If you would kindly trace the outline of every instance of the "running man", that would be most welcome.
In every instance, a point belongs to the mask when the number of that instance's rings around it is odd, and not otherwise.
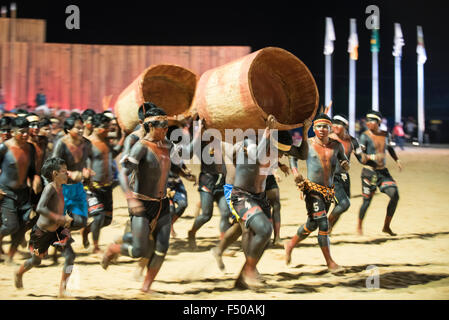
[[[398,186],[386,167],[386,149],[396,162],[400,171],[402,170],[402,165],[390,143],[390,138],[388,133],[380,130],[380,124],[382,120],[381,112],[371,111],[366,116],[366,124],[368,128],[360,137],[360,143],[363,147],[368,160],[361,173],[363,202],[359,212],[357,231],[359,235],[363,235],[362,227],[362,223],[377,187],[390,198],[382,231],[392,236],[397,235],[390,229],[390,224],[399,200]]]
[[[121,139],[114,148],[110,145],[108,137],[110,118],[102,113],[94,115],[92,120],[93,132],[90,136],[90,140],[92,145],[92,161],[91,165],[95,175],[85,182],[85,187],[88,204],[88,213],[89,217],[93,217],[93,221],[82,231],[83,243],[88,243],[88,233],[92,231],[93,245],[94,243],[93,253],[100,253],[99,241],[100,229],[111,224],[113,217],[113,200],[112,195],[113,173],[112,160],[120,153],[123,146],[125,135]]]
[[[339,163],[337,163],[337,168],[334,175],[335,195],[335,205],[329,217],[329,234],[342,214],[348,210],[350,206],[350,178],[349,173],[344,171],[341,167]],[[360,163],[364,164],[366,162],[366,158],[357,140],[348,134],[349,121],[342,115],[334,115],[332,122],[332,132],[329,137],[341,143],[344,148],[346,157],[350,160],[351,153],[353,153]]]
[[[333,179],[338,162],[344,171],[349,171],[349,162],[345,154],[344,149],[341,143],[329,137],[332,123],[330,118],[326,114],[322,113],[315,118],[313,129],[315,133],[315,137],[303,140],[304,143],[309,145],[309,151],[306,163],[307,165],[307,179],[297,186],[303,189],[308,216],[307,222],[300,227],[297,232],[290,241],[285,241],[284,244],[287,265],[290,264],[292,251],[297,244],[307,238],[309,234],[319,228],[318,242],[328,267],[329,271],[334,272],[340,271],[341,267],[335,263],[330,254],[329,230],[327,213],[334,197]],[[290,161],[292,167],[297,167],[296,161]]]
[[[33,210],[30,200],[30,190],[27,184],[29,178],[34,192],[38,194],[42,186],[40,176],[36,173],[35,162],[35,150],[33,145],[28,142],[29,134],[29,122],[23,117],[17,117],[12,120],[11,127],[12,138],[0,144],[0,209],[2,213],[2,224],[0,228],[0,252],[2,252],[1,244],[4,237],[10,235],[12,240],[10,250],[8,254],[8,261],[12,262],[13,257],[26,232],[26,222],[30,220],[30,216]]]
[[[120,254],[136,258],[144,257],[148,258],[147,272],[142,289],[143,292],[150,292],[150,288],[162,265],[169,246],[171,219],[169,208],[169,201],[166,194],[168,175],[171,165],[171,152],[174,145],[166,137],[168,126],[168,117],[162,109],[156,107],[148,111],[150,115],[143,124],[145,130],[147,134],[134,145],[124,164],[127,169],[124,173],[126,177],[133,173],[130,185],[126,193],[129,206],[129,212],[131,216],[132,244],[127,243],[110,245],[102,260],[102,268],[107,269],[112,260]]]

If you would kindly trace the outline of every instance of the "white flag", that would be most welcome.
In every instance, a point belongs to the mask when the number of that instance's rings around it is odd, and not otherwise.
[[[326,27],[325,36],[324,51],[324,55],[330,55],[332,54],[334,50],[334,46],[333,41],[335,41],[336,40],[333,22],[331,17],[326,17]]]
[[[418,57],[418,62],[419,64],[423,64],[426,62],[427,58],[426,51],[425,52],[423,33],[422,28],[421,26],[417,26],[417,41],[418,43],[416,53],[417,51]]]
[[[395,23],[394,25],[395,31],[393,49],[393,56],[398,57],[402,57],[402,47],[403,47],[405,43],[404,42],[403,35],[400,24],[399,23]]]
[[[350,53],[350,59],[354,60],[358,60],[358,49],[359,45],[357,32],[356,23],[356,19],[350,19],[350,35],[348,41],[348,53]]]

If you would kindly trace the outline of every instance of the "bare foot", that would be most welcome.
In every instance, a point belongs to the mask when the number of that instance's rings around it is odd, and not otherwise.
[[[254,275],[242,273],[242,280],[245,282],[249,289],[256,290],[261,288],[265,286],[264,285],[262,281],[260,281],[256,273]]]
[[[171,236],[174,240],[175,238],[176,240],[177,234],[173,228],[171,231]]]
[[[101,254],[104,252],[98,247],[97,247],[93,249],[92,253],[95,254]]]
[[[385,227],[384,225],[382,232],[389,234],[391,236],[396,236],[397,234],[393,232],[390,228],[391,227]]]
[[[219,248],[215,247],[210,250],[210,251],[215,259],[217,263],[218,267],[221,270],[219,271],[225,272],[225,266],[222,259],[221,255],[218,254],[218,249]]]
[[[357,230],[356,231],[358,235],[363,236],[363,232],[361,227],[357,227]]]
[[[286,265],[289,265],[291,262],[291,255],[292,249],[289,245],[289,241],[287,240],[285,240],[283,244],[284,245],[285,253],[285,259]]]
[[[344,272],[345,269],[334,262],[332,262],[328,264],[328,270],[333,274],[341,273]]]
[[[102,261],[101,260],[101,265],[104,270],[107,270],[108,266],[110,265],[112,260],[115,258],[116,254],[113,254],[109,253],[109,248],[104,255]]]
[[[197,248],[196,242],[195,235],[191,229],[189,232],[188,230],[188,240],[190,249],[192,249],[192,250]]]
[[[16,288],[19,289],[23,289],[23,286],[22,275],[19,274],[18,269],[14,274],[14,283]]]
[[[275,246],[282,246],[283,244],[280,238],[281,237],[275,237],[273,240],[272,244]]]

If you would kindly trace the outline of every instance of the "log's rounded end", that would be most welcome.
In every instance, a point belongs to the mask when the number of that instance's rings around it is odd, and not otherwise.
[[[275,116],[278,122],[278,129],[285,130],[291,129],[302,126],[302,124],[306,119],[314,117],[318,108],[319,99],[319,95],[315,80],[308,68],[302,61],[291,53],[283,49],[274,47],[270,47],[259,50],[256,54],[248,73],[249,86],[254,102],[260,109],[265,119],[271,114]]]
[[[152,65],[141,73],[120,95],[115,105],[115,111],[119,124],[125,131],[129,132],[133,130],[138,123],[138,108],[144,102],[151,102],[163,109],[170,116],[182,114],[188,111],[192,102],[195,93],[198,76],[191,71],[181,66],[169,64]]]

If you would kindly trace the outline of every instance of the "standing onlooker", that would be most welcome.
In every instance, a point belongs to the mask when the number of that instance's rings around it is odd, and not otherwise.
[[[402,150],[404,150],[404,143],[405,135],[402,122],[398,122],[400,123],[396,123],[393,129],[392,134],[393,137],[395,142],[401,149]]]
[[[413,140],[414,137],[416,137],[415,131],[417,127],[417,126],[412,116],[407,119],[405,130],[406,128],[406,132],[410,139],[411,140]]]
[[[6,103],[5,99],[4,98],[3,88],[1,86],[0,89],[0,111],[3,112],[5,111]]]
[[[43,106],[41,105],[46,105],[46,96],[43,90],[43,88],[40,88],[37,94],[35,99],[36,105],[36,107]]]

